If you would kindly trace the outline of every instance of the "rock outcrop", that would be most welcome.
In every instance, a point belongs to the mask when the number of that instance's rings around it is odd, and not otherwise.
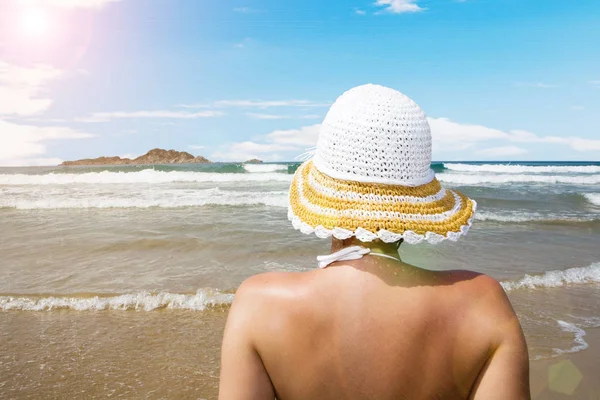
[[[252,159],[247,161],[244,163],[255,164],[263,163],[263,161],[258,159]]]
[[[145,154],[132,160],[128,158],[114,157],[101,157],[93,159],[85,159],[74,161],[65,161],[60,165],[65,166],[116,165],[139,165],[162,164],[191,164],[210,163],[209,160],[201,156],[196,157],[189,153],[185,152],[180,152],[173,150],[157,149],[151,150]]]

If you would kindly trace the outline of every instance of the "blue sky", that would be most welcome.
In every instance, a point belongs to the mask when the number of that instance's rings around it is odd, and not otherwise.
[[[4,0],[0,6],[0,165],[56,164],[62,160],[113,155],[141,155],[153,147],[171,148],[205,156],[212,160],[243,160],[256,157],[268,161],[290,160],[313,145],[329,105],[345,90],[364,83],[379,83],[399,90],[416,100],[431,120],[435,160],[600,160],[600,3],[596,0],[561,1],[555,0],[328,0],[283,1],[265,0],[228,1],[166,0]]]

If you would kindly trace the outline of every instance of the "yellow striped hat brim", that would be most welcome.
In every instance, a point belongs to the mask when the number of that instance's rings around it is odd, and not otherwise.
[[[409,243],[418,243],[423,241],[438,243],[447,239],[455,241],[469,230],[476,207],[476,203],[458,191],[443,188],[435,178],[429,183],[415,187],[346,181],[332,178],[318,171],[311,160],[301,165],[296,172],[290,188],[288,216],[296,229],[308,234],[313,233],[322,238],[334,236],[339,239],[344,239],[354,236],[364,242],[380,239],[386,242],[393,242],[403,239]]]

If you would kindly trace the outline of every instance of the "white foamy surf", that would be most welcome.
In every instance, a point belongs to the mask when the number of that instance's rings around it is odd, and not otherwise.
[[[281,164],[244,164],[243,166],[244,170],[250,173],[260,173],[281,172],[287,172],[289,166]]]
[[[292,175],[277,173],[246,174],[242,173],[209,173],[205,172],[159,171],[148,169],[134,172],[114,172],[106,171],[75,174],[52,173],[41,175],[13,174],[0,174],[0,185],[57,185],[80,184],[133,184],[144,183],[153,184],[179,182],[249,182],[271,181],[291,182]]]
[[[600,173],[600,166],[586,165],[588,166],[529,166],[514,164],[508,164],[504,165],[500,164],[488,164],[478,165],[455,163],[444,163],[444,168],[452,171],[469,172],[487,172],[511,174],[528,173],[576,173],[581,174]]]
[[[139,190],[132,192],[117,191],[113,192],[102,192],[77,190],[43,192],[35,195],[21,194],[14,196],[4,196],[0,198],[0,208],[12,208],[22,210],[51,209],[96,209],[119,208],[149,208],[153,207],[166,208],[198,207],[209,206],[253,206],[260,205],[284,208],[288,205],[287,191],[254,192],[221,190],[217,188],[203,190],[170,190],[166,189],[158,191],[148,190]]]
[[[563,354],[574,353],[579,352],[585,350],[589,347],[588,343],[584,339],[585,334],[586,336],[586,331],[583,329],[573,324],[560,320],[557,321],[562,331],[573,334],[574,336],[573,343],[574,341],[574,346],[569,349],[561,349],[555,348],[553,352],[557,355]]]
[[[142,292],[106,297],[95,296],[91,297],[62,296],[58,297],[42,297],[0,296],[0,310],[31,311],[48,311],[60,309],[79,311],[120,310],[151,311],[161,309],[169,309],[202,311],[211,307],[231,305],[234,294],[225,294],[213,289],[201,289],[195,294],[185,294],[163,293],[154,294],[147,292]]]
[[[599,206],[600,206],[600,193],[585,193],[584,196],[588,202],[594,205]]]
[[[544,214],[532,212],[512,212],[511,214],[490,212],[482,211],[478,211],[475,215],[475,220],[485,222],[499,222],[512,223],[535,222],[590,222],[599,220],[599,217],[586,215],[587,216],[576,217],[572,217],[561,214]]]
[[[452,184],[463,185],[498,184],[527,183],[554,184],[589,185],[593,185],[600,184],[600,175],[573,176],[555,175],[516,174],[481,175],[473,174],[442,173],[437,175],[439,181]]]
[[[559,271],[549,271],[540,275],[526,275],[522,278],[514,281],[505,281],[501,283],[505,291],[509,292],[514,290],[523,289],[554,288],[577,284],[600,283],[600,263],[595,263],[585,267],[575,268]]]

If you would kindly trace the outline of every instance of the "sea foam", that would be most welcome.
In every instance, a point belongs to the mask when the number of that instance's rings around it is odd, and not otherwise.
[[[573,176],[555,175],[516,174],[506,174],[490,175],[470,174],[442,173],[437,175],[437,180],[447,183],[461,185],[501,184],[524,183],[559,184],[586,185],[593,185],[600,184],[600,175]]]
[[[579,223],[585,223],[589,222],[600,221],[600,216],[587,215],[578,217],[566,216],[563,214],[545,214],[530,212],[513,212],[509,214],[484,211],[478,211],[475,215],[475,221],[490,222],[519,223],[532,222],[556,222]]]
[[[599,206],[600,206],[600,193],[585,193],[584,196],[588,202],[589,202],[594,205]]]
[[[243,166],[244,170],[250,173],[263,173],[282,172],[286,172],[287,174],[288,169],[288,165],[278,164],[244,164]]]
[[[540,275],[526,275],[522,278],[518,280],[500,282],[505,291],[509,292],[514,290],[523,289],[551,288],[562,287],[575,284],[596,283],[600,283],[600,263],[595,263],[585,267],[573,268],[565,270],[549,271]]]
[[[80,184],[131,184],[146,183],[153,184],[177,182],[249,182],[271,181],[291,182],[292,176],[287,174],[279,173],[244,174],[240,173],[218,173],[171,171],[159,171],[148,169],[134,172],[114,172],[106,171],[75,174],[65,173],[52,173],[40,175],[16,174],[0,174],[0,185],[57,185]]]
[[[241,207],[257,205],[284,208],[288,205],[287,191],[256,192],[244,191],[228,191],[214,188],[206,190],[192,190],[188,191],[166,190],[155,191],[147,190],[139,190],[134,193],[125,193],[121,191],[105,193],[87,192],[71,192],[55,193],[33,196],[17,196],[11,197],[5,196],[0,199],[0,208],[12,208],[22,210],[51,209],[95,209],[118,208],[149,208],[153,207],[166,208],[198,207],[209,206],[237,206]]]
[[[233,302],[234,294],[225,294],[213,289],[201,289],[195,294],[185,294],[163,293],[154,294],[147,292],[142,292],[106,297],[97,296],[91,297],[64,296],[50,297],[0,296],[0,310],[37,311],[48,311],[58,309],[65,309],[77,311],[122,310],[149,311],[161,309],[169,309],[203,311],[208,308],[220,306],[227,306]]]
[[[600,166],[593,165],[579,166],[529,166],[514,164],[507,165],[495,164],[485,164],[479,165],[455,163],[444,163],[444,168],[452,171],[469,172],[487,172],[512,174],[527,173],[577,173],[579,174],[600,173]]]
[[[557,355],[563,354],[574,353],[579,352],[585,350],[589,347],[588,343],[584,339],[585,334],[586,336],[586,331],[583,329],[571,323],[560,320],[557,321],[562,331],[565,332],[570,333],[574,335],[574,346],[566,350],[555,348],[553,352]]]

